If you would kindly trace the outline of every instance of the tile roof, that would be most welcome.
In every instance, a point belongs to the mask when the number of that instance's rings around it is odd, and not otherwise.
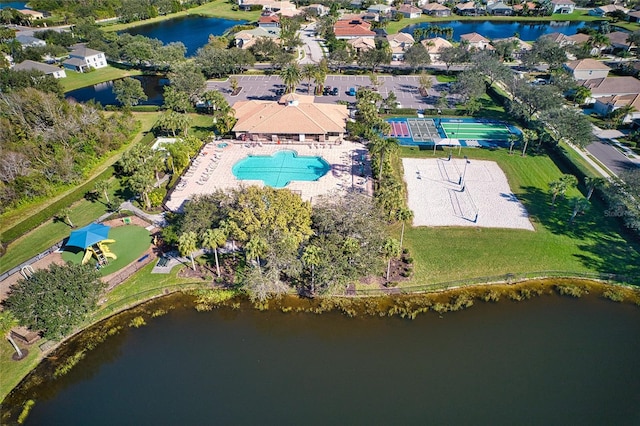
[[[575,3],[573,1],[569,0],[551,0],[551,4],[558,5],[575,5]]]
[[[51,74],[62,70],[60,68],[50,65],[43,63],[30,60],[26,60],[15,65],[13,69],[19,71],[24,71],[37,70],[42,72],[46,74]]]
[[[70,56],[74,56],[84,58],[96,55],[103,53],[103,52],[86,47],[86,45],[83,45],[79,46],[70,52]]]
[[[630,34],[630,33],[619,31],[615,31],[608,34],[607,35],[611,44],[624,45],[628,46],[627,38]],[[636,44],[632,44],[633,47]]]
[[[425,39],[420,42],[427,50],[431,54],[439,53],[438,52],[441,48],[448,47],[453,47],[452,43],[445,39],[440,37],[434,37],[436,38]]]
[[[461,38],[459,39],[468,41],[469,43],[473,43],[484,42],[488,44],[489,40],[480,34],[474,32],[472,33],[464,34],[459,37]]]
[[[449,10],[451,9],[439,3],[433,2],[435,3],[429,3],[422,6],[422,10],[425,11],[432,11],[445,10]]]
[[[236,102],[233,107],[236,112],[237,122],[233,129],[234,132],[240,132],[270,134],[325,134],[331,132],[344,134],[348,113],[346,105],[299,103],[295,105],[283,105],[275,102],[267,101],[250,100]]]
[[[577,44],[582,44],[587,43],[590,39],[591,38],[588,34],[580,33],[576,33],[576,34],[569,36],[567,36],[567,38]]]
[[[629,105],[635,108],[636,111],[640,111],[640,94],[628,94],[624,95],[618,95],[610,96],[599,98],[595,101],[601,103],[610,105],[616,108],[620,108]]]
[[[336,37],[345,36],[366,36],[371,37],[375,36],[375,32],[370,30],[371,24],[365,21],[355,19],[353,20],[338,20],[334,26],[334,32]]]
[[[623,77],[610,77],[586,80],[582,81],[582,86],[589,88],[591,91],[592,95],[612,95],[619,94],[640,93],[640,80],[629,76],[625,76]]]
[[[587,59],[577,60],[571,61],[564,64],[573,71],[578,70],[608,70],[612,69],[603,63],[603,62],[588,58]]]
[[[460,3],[456,5],[456,9],[461,10],[467,10],[471,9],[475,10],[476,9],[476,5],[474,1],[470,1],[465,3]]]

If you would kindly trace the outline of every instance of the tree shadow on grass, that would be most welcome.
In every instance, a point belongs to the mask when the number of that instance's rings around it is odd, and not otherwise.
[[[579,215],[570,223],[573,207],[568,199],[558,196],[555,208],[551,208],[551,195],[536,187],[524,187],[524,192],[516,194],[527,210],[530,216],[552,233],[556,235],[566,236],[576,241],[578,248],[584,253],[574,255],[588,268],[601,273],[626,275],[629,282],[640,284],[640,244],[635,243],[615,218],[607,218],[600,203],[592,203],[589,210]]]

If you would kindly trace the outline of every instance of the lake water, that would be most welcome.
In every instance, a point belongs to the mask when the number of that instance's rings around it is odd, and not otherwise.
[[[68,99],[74,99],[79,102],[83,103],[94,100],[104,106],[111,105],[121,105],[116,99],[113,89],[113,81],[106,82],[74,90],[66,93],[65,96]],[[169,84],[169,80],[158,76],[136,76],[131,77],[141,82],[144,91],[148,98],[146,101],[141,101],[138,105],[155,105],[159,106],[163,104],[164,100],[163,95],[163,87]]]
[[[139,34],[147,37],[157,39],[166,44],[173,42],[182,42],[187,49],[186,56],[193,56],[199,48],[207,44],[209,35],[219,36],[222,35],[229,29],[236,25],[240,25],[247,22],[198,16],[186,16],[155,23],[139,26],[127,30],[125,31],[135,36]]]
[[[17,9],[18,10],[27,8],[26,6],[27,2],[19,1],[10,1],[6,2],[0,2],[0,9],[9,8]]]
[[[564,21],[560,22],[524,22],[502,21],[447,21],[445,22],[439,22],[423,23],[410,26],[403,28],[401,32],[412,34],[415,28],[425,28],[429,26],[451,27],[454,31],[453,39],[458,42],[460,35],[468,33],[476,32],[491,40],[498,38],[505,38],[510,37],[518,32],[520,39],[527,41],[533,41],[543,35],[558,32],[567,35],[571,35],[576,34],[578,29],[588,25],[598,25],[594,23]]]
[[[426,313],[412,321],[395,318],[363,317],[349,318],[338,313],[312,314],[257,311],[243,304],[237,311],[225,308],[199,313],[174,298],[170,303],[177,307],[167,315],[147,320],[146,327],[127,328],[92,351],[68,374],[55,382],[46,382],[26,396],[38,399],[26,423],[30,425],[187,424],[310,425],[344,424],[557,425],[640,425],[640,369],[636,368],[640,345],[640,308],[593,298],[574,299],[545,296],[525,302],[502,301],[496,304],[480,302],[468,310],[441,315]]]

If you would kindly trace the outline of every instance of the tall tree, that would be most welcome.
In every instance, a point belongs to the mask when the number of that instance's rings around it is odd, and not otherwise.
[[[382,176],[383,166],[385,162],[386,158],[385,157],[394,152],[398,149],[399,145],[399,141],[395,138],[377,138],[373,143],[372,152],[379,155],[379,169],[378,178],[380,183],[382,180]]]
[[[302,69],[301,72],[301,78],[307,81],[307,91],[308,95],[310,93],[311,81],[314,77],[316,73],[316,66],[313,64],[305,64]]]
[[[109,197],[108,191],[110,187],[110,184],[108,180],[104,179],[96,182],[94,186],[95,190],[101,193],[104,197],[107,204],[110,202]]]
[[[539,137],[538,133],[534,130],[528,129],[522,129],[522,133],[521,138],[523,143],[522,156],[524,157],[526,154],[527,148],[529,144],[529,143],[533,142],[539,138]]]
[[[72,212],[71,208],[67,207],[63,208],[59,211],[58,216],[61,220],[72,228],[75,228],[75,226],[71,220],[70,216]]]
[[[573,207],[571,216],[569,222],[571,225],[574,221],[576,216],[589,208],[590,204],[589,200],[581,197],[575,197],[571,203]]]
[[[302,79],[301,71],[298,64],[294,63],[290,64],[281,70],[280,76],[286,88],[286,93],[294,93],[298,84],[299,84]]]
[[[34,330],[42,330],[44,338],[57,340],[69,333],[72,329],[80,324],[95,307],[104,286],[100,279],[100,274],[93,266],[69,263],[63,266],[55,264],[50,265],[48,269],[36,270],[28,280],[20,280],[13,286],[5,303],[7,308],[11,310],[20,323]]]
[[[588,176],[586,177],[585,178],[585,184],[587,188],[587,194],[586,199],[588,202],[591,198],[595,189],[604,186],[607,181],[602,177],[592,177]]]
[[[13,347],[16,352],[14,356],[17,360],[21,359],[25,356],[22,351],[14,340],[11,335],[11,330],[19,325],[19,321],[17,319],[10,310],[5,309],[0,312],[0,334],[4,335]]]
[[[307,245],[304,250],[301,259],[305,266],[310,267],[311,273],[311,294],[315,296],[315,269],[320,263],[320,256],[322,252],[322,248],[314,245]]]
[[[113,91],[115,94],[118,101],[126,107],[130,107],[136,105],[141,101],[147,100],[147,95],[145,94],[140,81],[130,77],[125,77],[124,79],[116,80],[114,83]]]
[[[400,244],[398,240],[391,238],[387,238],[382,247],[382,252],[384,256],[387,260],[386,280],[389,281],[390,275],[391,260],[399,255],[401,251]]]
[[[412,44],[412,46],[408,48],[404,55],[404,61],[410,65],[414,69],[421,69],[425,67],[431,63],[431,57],[429,53],[423,44],[419,43]]]
[[[555,203],[557,196],[565,194],[568,189],[572,188],[577,186],[577,179],[574,175],[568,174],[563,174],[559,179],[552,181],[549,185],[552,196],[552,208],[555,207]]]
[[[412,210],[408,209],[410,208],[402,207],[404,208],[400,208],[397,212],[397,220],[400,220],[402,223],[401,235],[400,244],[400,249],[402,249],[403,241],[404,237],[405,225],[407,220],[412,220],[414,215],[413,214]]]
[[[214,250],[215,261],[216,263],[216,268],[218,277],[221,277],[218,255],[218,248],[223,247],[227,240],[227,235],[223,228],[217,228],[215,229],[210,229],[206,230],[202,237],[202,243],[203,247],[208,248]]]
[[[178,249],[181,256],[189,256],[191,261],[192,267],[194,271],[196,270],[194,258],[193,254],[197,249],[197,244],[198,240],[196,232],[190,231],[192,232],[186,232],[179,236],[178,243]]]

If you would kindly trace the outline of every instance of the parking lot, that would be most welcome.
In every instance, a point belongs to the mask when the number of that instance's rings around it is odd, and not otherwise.
[[[419,92],[419,76],[378,76],[380,83],[379,92],[385,99],[391,91],[396,95],[399,106],[403,108],[424,109],[433,108],[442,91],[448,91],[447,85],[436,82],[436,78],[432,77],[433,84],[428,97],[422,97]],[[279,76],[247,76],[240,75],[235,76],[242,90],[238,95],[232,97],[229,81],[207,81],[207,90],[214,90],[222,92],[231,104],[244,100],[277,100],[284,91],[284,84]],[[319,103],[334,103],[340,100],[350,102],[355,102],[355,97],[348,94],[350,88],[372,87],[369,76],[333,75],[328,75],[325,81],[325,87],[338,88],[337,95],[316,96],[315,101]],[[296,93],[304,95],[312,94],[315,86],[313,82],[309,82],[305,80],[299,84]],[[449,95],[450,101],[454,101],[454,96]]]

